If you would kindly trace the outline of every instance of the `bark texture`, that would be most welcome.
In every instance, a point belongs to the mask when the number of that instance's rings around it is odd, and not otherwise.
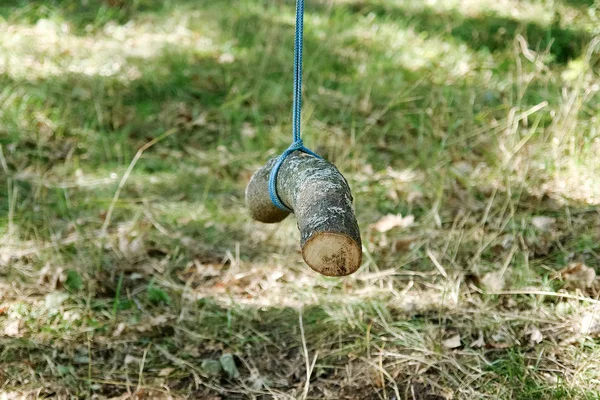
[[[277,181],[277,191],[282,202],[294,211],[301,236],[301,243],[303,258],[312,269],[327,276],[342,276],[351,274],[359,268],[362,260],[362,247],[359,229],[352,206],[352,196],[347,182],[334,165],[324,160],[313,157],[300,152],[294,152],[287,157],[279,171]],[[288,213],[279,209],[272,204],[268,191],[269,174],[277,159],[271,159],[267,164],[256,172],[251,179],[246,190],[246,202],[253,218],[259,221],[269,223],[279,222],[287,217]]]

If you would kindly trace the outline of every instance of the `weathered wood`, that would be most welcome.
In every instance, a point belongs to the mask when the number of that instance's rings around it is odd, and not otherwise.
[[[313,157],[300,152],[294,152],[287,157],[280,168],[277,179],[277,191],[282,202],[294,211],[301,236],[302,255],[306,263],[317,272],[329,276],[342,276],[352,274],[360,267],[362,259],[362,247],[359,229],[352,206],[352,197],[348,183],[334,165],[324,160]],[[269,173],[277,160],[273,158],[253,175],[246,190],[246,202],[253,218],[261,222],[270,223],[280,222],[287,217],[288,213],[279,209],[272,204],[268,191]]]

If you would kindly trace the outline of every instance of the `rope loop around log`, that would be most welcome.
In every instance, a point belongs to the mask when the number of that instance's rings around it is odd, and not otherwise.
[[[335,166],[304,146],[301,135],[302,79],[302,56],[303,34],[304,0],[296,0],[296,27],[294,49],[294,79],[292,125],[292,143],[278,158],[273,158],[253,175],[246,189],[246,202],[253,218],[264,223],[276,223],[282,221],[291,213],[295,214],[301,238],[302,257],[313,270],[327,276],[346,276],[356,271],[362,263],[362,244],[358,225],[352,204],[352,195],[347,181]],[[278,173],[281,178],[278,185]]]
[[[289,213],[293,213],[293,210],[284,204],[281,200],[277,192],[277,174],[283,163],[288,156],[295,151],[300,151],[320,159],[323,158],[304,146],[302,139],[300,138],[290,145],[277,159],[276,163],[270,173],[269,180],[269,193],[272,203],[278,208]]]
[[[318,158],[322,158],[304,146],[301,136],[301,118],[302,96],[302,58],[303,36],[304,4],[304,0],[297,0],[296,5],[296,21],[294,51],[294,79],[293,102],[293,142],[279,157],[269,177],[269,193],[272,203],[281,210],[286,212],[293,213],[293,210],[282,202],[277,192],[277,186],[276,184],[278,172],[282,164],[289,155],[295,151],[300,151]]]

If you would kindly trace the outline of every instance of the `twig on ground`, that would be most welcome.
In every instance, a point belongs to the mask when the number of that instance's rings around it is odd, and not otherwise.
[[[110,224],[113,212],[120,195],[121,191],[125,185],[131,173],[137,162],[142,155],[144,151],[178,131],[176,127],[165,132],[144,145],[140,148],[129,165],[120,182],[109,207],[103,224],[100,233],[101,238],[105,237],[108,227]]]

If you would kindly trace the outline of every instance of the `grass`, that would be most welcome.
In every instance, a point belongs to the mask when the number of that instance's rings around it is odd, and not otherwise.
[[[215,1],[12,1],[0,7],[0,181],[0,398],[160,398],[447,399],[451,398],[600,399],[599,280],[579,281],[561,269],[580,262],[584,271],[600,270],[600,174],[598,156],[600,149],[600,4],[596,1],[426,1],[337,0],[308,2],[306,15],[304,137],[307,144],[337,165],[351,183],[364,242],[364,264],[357,274],[340,280],[318,276],[302,263],[293,217],[274,227],[251,222],[243,202],[245,184],[257,167],[286,147],[290,137],[291,78],[294,2],[238,0],[234,7]],[[372,225],[387,214],[413,215],[415,223],[381,233]]]

